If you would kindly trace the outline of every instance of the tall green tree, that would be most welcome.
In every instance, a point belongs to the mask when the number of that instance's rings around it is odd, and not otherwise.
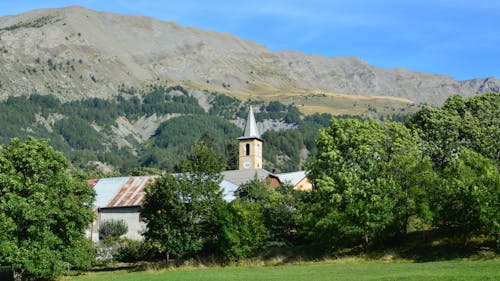
[[[379,162],[381,168],[388,178],[392,179],[397,184],[397,196],[395,207],[393,211],[394,215],[394,230],[398,233],[404,235],[408,232],[410,227],[414,229],[431,223],[432,213],[429,207],[429,199],[428,194],[429,188],[436,184],[438,177],[432,167],[432,163],[428,157],[424,155],[420,149],[424,144],[418,135],[400,123],[392,122],[387,122],[384,124],[385,130],[383,142],[385,157],[384,161]],[[410,220],[413,220],[414,224],[410,226]]]
[[[298,225],[297,218],[299,211],[300,200],[299,191],[293,190],[293,186],[282,185],[272,189],[269,185],[255,177],[253,180],[241,185],[236,191],[237,201],[258,204],[261,208],[263,214],[265,226],[269,233],[269,242],[280,245],[287,244],[294,244],[296,240]]]
[[[440,185],[436,185],[432,192],[432,207],[435,213],[435,225],[460,235],[465,239],[474,234],[500,234],[500,175],[493,161],[470,149],[462,149],[459,157],[452,160],[446,167],[442,173],[442,181]]]
[[[284,184],[270,190],[269,196],[262,202],[266,228],[269,230],[270,242],[276,245],[293,245],[302,240],[301,233],[299,231],[299,227],[298,218],[301,214],[301,196],[305,192],[294,190],[292,186]]]
[[[89,266],[91,262],[91,256],[83,233],[93,220],[94,215],[91,208],[94,197],[94,192],[81,178],[75,176],[63,154],[55,151],[48,145],[47,141],[34,139],[30,137],[25,143],[14,138],[9,144],[0,148],[0,264],[11,266],[15,280],[21,280],[27,278],[44,278],[57,276],[72,267],[80,267]]]
[[[310,176],[316,188],[307,199],[311,202],[307,205],[304,217],[310,236],[327,243],[364,241],[365,244],[374,239],[406,232],[409,216],[422,215],[421,211],[426,211],[425,187],[426,183],[422,178],[432,173],[431,165],[418,149],[418,138],[400,124],[392,122],[383,123],[371,120],[361,121],[350,119],[332,119],[330,126],[320,131],[320,135],[317,141],[318,153],[313,161],[309,162]]]
[[[430,156],[436,168],[441,170],[460,153],[460,148],[466,148],[471,149],[495,161],[498,167],[500,164],[500,143],[498,140],[500,136],[500,93],[493,93],[472,97],[464,100],[461,96],[455,95],[446,100],[442,108],[437,108],[427,107],[415,114],[408,122],[409,127],[418,131],[423,140],[426,141],[426,145],[422,146],[424,153]]]
[[[226,166],[226,161],[225,157],[215,152],[216,141],[205,132],[192,146],[191,152],[182,159],[175,165],[175,169],[177,172],[194,174],[202,174],[213,177],[220,177],[220,173]]]
[[[145,237],[161,252],[166,254],[167,260],[171,255],[180,258],[198,253],[206,247],[215,243],[217,232],[216,226],[218,209],[224,207],[225,203],[222,198],[222,191],[220,187],[221,178],[220,173],[225,164],[209,145],[211,140],[204,138],[194,144],[193,151],[177,165],[180,173],[174,175],[164,174],[145,190],[145,200],[141,213],[146,220],[147,226]]]

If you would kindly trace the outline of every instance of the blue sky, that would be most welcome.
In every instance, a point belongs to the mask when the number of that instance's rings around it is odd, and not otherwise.
[[[500,1],[492,0],[405,0],[333,0],[329,1],[309,0],[236,0],[228,1],[202,0],[164,1],[142,0],[87,0],[73,1],[25,0],[21,1],[0,1],[0,15],[9,15],[40,8],[80,5],[96,10],[127,14],[145,15],[168,21],[174,21],[182,25],[230,33],[266,45],[271,51],[290,50],[327,56],[358,57],[375,66],[386,68],[402,67],[411,70],[439,74],[447,74],[459,80],[493,76],[500,78]]]

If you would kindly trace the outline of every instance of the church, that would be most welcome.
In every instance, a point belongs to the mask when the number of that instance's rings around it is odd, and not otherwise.
[[[142,234],[145,229],[146,225],[140,216],[140,211],[144,198],[144,190],[149,183],[155,180],[159,175],[149,176],[119,177],[89,180],[89,185],[96,191],[96,200],[94,204],[96,219],[86,234],[94,242],[99,241],[99,226],[101,222],[108,220],[122,220],[128,225],[128,231],[123,237],[136,240],[143,240]],[[287,184],[298,190],[311,190],[313,185],[308,181],[305,171],[277,174],[271,173],[263,168],[263,141],[259,133],[252,107],[250,106],[245,125],[243,136],[239,137],[239,149],[238,170],[228,170],[221,173],[223,178],[220,184],[224,200],[231,201],[235,199],[235,191],[242,185],[256,178],[262,181],[266,181],[273,188],[283,184]]]

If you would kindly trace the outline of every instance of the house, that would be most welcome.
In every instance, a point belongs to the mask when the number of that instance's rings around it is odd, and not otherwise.
[[[298,171],[294,172],[277,174],[270,174],[269,177],[272,178],[276,178],[276,180],[270,182],[277,182],[279,186],[280,184],[289,185],[293,187],[293,189],[297,190],[306,191],[311,191],[313,187],[311,182],[308,180],[307,176],[306,171]],[[276,186],[270,185],[274,188]]]
[[[89,184],[96,192],[96,200],[94,206],[96,213],[96,219],[87,234],[91,240],[95,242],[99,240],[99,226],[101,222],[113,219],[119,219],[124,220],[128,227],[128,231],[124,236],[130,239],[139,240],[143,239],[142,234],[146,226],[140,216],[140,209],[144,201],[144,191],[147,185],[156,179],[157,175],[150,176],[120,177],[90,180]],[[272,188],[283,184],[289,184],[299,190],[311,190],[312,186],[309,182],[304,171],[280,174],[273,174],[262,168],[263,159],[262,152],[263,141],[258,131],[252,108],[250,107],[243,136],[239,137],[239,169],[221,172],[223,179],[220,184],[223,194],[223,198],[227,201],[235,200],[235,192],[239,186],[255,179],[268,182]]]
[[[94,204],[94,209],[96,212],[96,219],[92,226],[89,234],[92,241],[97,242],[99,239],[99,226],[101,222],[112,219],[119,220],[123,220],[128,225],[128,231],[125,235],[125,237],[136,240],[142,240],[142,233],[145,228],[145,224],[140,217],[140,208],[144,200],[144,190],[147,185],[154,180],[157,176],[139,176],[137,177],[124,177],[106,178],[89,181],[89,183],[96,193],[96,200]]]

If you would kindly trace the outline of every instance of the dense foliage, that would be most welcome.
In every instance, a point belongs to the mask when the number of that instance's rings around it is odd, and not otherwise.
[[[93,220],[93,212],[91,208],[94,196],[92,189],[88,188],[85,182],[71,172],[67,161],[61,153],[55,151],[44,141],[29,138],[25,143],[14,138],[8,145],[0,146],[0,264],[11,266],[16,280],[30,277],[43,278],[56,276],[74,267],[89,267],[92,260],[88,242],[83,233]]]
[[[498,166],[500,159],[500,113],[500,94],[494,94],[492,93],[464,100],[461,96],[456,95],[449,98],[444,104],[442,108],[425,107],[424,109],[416,113],[409,121],[409,127],[417,130],[421,136],[426,142],[424,149],[425,153],[430,156],[437,169],[443,169],[453,159],[460,155],[461,149],[466,148],[471,149],[482,155],[495,161]]]
[[[425,108],[409,119],[406,126],[399,123],[368,120],[364,121],[333,119],[328,127],[321,130],[317,143],[318,153],[308,166],[315,188],[307,198],[304,205],[303,230],[307,237],[330,245],[354,244],[403,235],[410,230],[421,229],[439,229],[453,235],[463,236],[465,242],[470,235],[479,234],[488,235],[493,234],[500,235],[500,217],[499,134],[500,94],[489,94],[464,100],[456,95],[447,100],[442,108]]]
[[[219,152],[225,155],[226,158],[233,157],[233,158],[238,156],[230,153],[226,148],[232,144],[241,133],[241,130],[233,124],[216,116],[200,115],[188,115],[171,119],[161,124],[154,135],[146,144],[142,157],[139,159],[141,166],[157,167],[169,171],[174,171],[174,164],[186,156],[186,151],[190,151],[191,144],[204,135],[212,139],[211,146]]]
[[[435,172],[439,175],[440,182],[434,185],[430,193],[430,201],[434,217],[434,225],[466,236],[473,234],[483,234],[496,233],[500,236],[500,177],[499,173],[500,163],[500,94],[486,94],[481,96],[469,98],[465,100],[458,96],[453,96],[446,101],[442,108],[424,108],[409,120],[408,126],[414,129],[421,135],[424,142],[421,148],[424,154],[428,155],[432,161]]]
[[[430,161],[418,150],[419,140],[400,123],[388,122],[383,123],[371,120],[363,121],[344,119],[333,119],[329,127],[321,131],[317,143],[319,152],[315,160],[309,163],[310,175],[315,184],[316,189],[311,196],[307,212],[309,216],[306,221],[310,228],[310,235],[315,239],[331,243],[342,241],[353,242],[363,241],[366,243],[384,233],[396,234],[406,233],[409,216],[423,217],[422,210],[426,210],[425,201],[421,194],[425,191],[432,177]]]
[[[164,174],[145,190],[145,201],[141,213],[147,223],[147,230],[144,235],[147,241],[151,243],[157,250],[169,259],[171,255],[179,258],[198,253],[215,241],[217,233],[215,228],[218,211],[224,203],[219,185],[221,180],[220,173],[225,166],[220,156],[216,155],[212,148],[206,145],[211,140],[202,139],[195,144],[192,152],[178,164],[180,173],[174,175],[170,174]]]
[[[248,257],[257,251],[263,248],[269,237],[269,232],[265,224],[265,221],[261,205],[255,202],[240,201],[236,200],[219,209],[217,221],[219,232],[215,247],[215,252],[220,254],[226,259],[233,261]]]

